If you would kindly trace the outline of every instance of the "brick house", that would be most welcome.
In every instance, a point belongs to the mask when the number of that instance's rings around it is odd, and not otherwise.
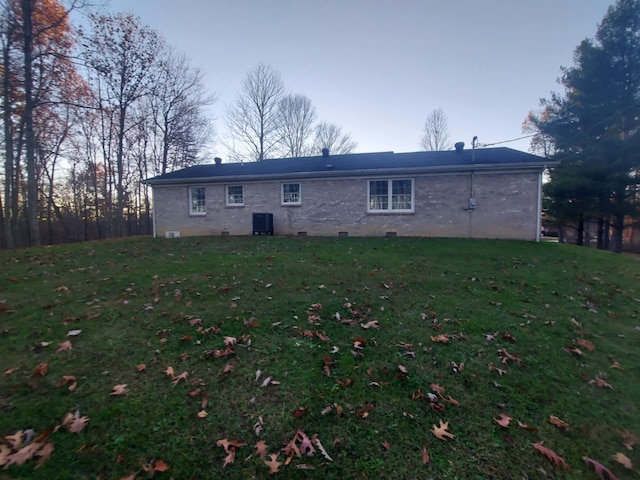
[[[215,164],[198,165],[145,180],[152,187],[154,236],[249,235],[265,231],[278,235],[351,236],[412,236],[540,240],[542,173],[551,161],[521,151],[505,148],[466,149],[459,143],[456,150],[406,153],[391,152],[332,155],[325,149],[321,156],[264,160],[250,163],[223,163],[217,158]]]

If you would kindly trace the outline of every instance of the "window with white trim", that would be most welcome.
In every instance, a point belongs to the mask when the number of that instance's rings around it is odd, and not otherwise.
[[[244,200],[243,185],[230,185],[226,187],[226,206],[244,206]]]
[[[370,180],[368,183],[368,212],[377,212],[412,213],[414,210],[414,184],[413,179],[389,179],[387,180]]]
[[[281,203],[284,205],[301,205],[301,183],[283,183],[281,189]]]
[[[189,187],[189,211],[190,215],[206,215],[206,206],[205,187]]]

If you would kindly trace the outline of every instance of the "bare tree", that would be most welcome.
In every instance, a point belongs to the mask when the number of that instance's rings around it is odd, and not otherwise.
[[[98,84],[93,88],[100,93],[98,100],[99,106],[108,120],[108,135],[115,134],[115,181],[116,199],[115,220],[116,234],[124,235],[124,210],[128,195],[124,188],[129,166],[125,161],[125,144],[127,131],[133,127],[130,112],[134,104],[150,93],[151,84],[154,79],[150,73],[156,61],[160,46],[160,38],[156,31],[141,23],[138,17],[122,14],[91,15],[91,35],[87,40],[88,47],[85,53],[87,62],[94,71]]]
[[[226,114],[226,120],[233,144],[232,149],[235,155],[247,154],[250,159],[259,161],[267,158],[270,152],[275,149],[280,141],[279,126],[279,104],[285,93],[284,83],[279,72],[268,66],[260,63],[246,74],[242,83],[241,91],[235,103],[228,108]],[[240,152],[236,151],[238,143],[244,151]]]
[[[451,148],[451,144],[448,123],[448,118],[442,109],[440,108],[434,110],[428,115],[423,128],[423,135],[420,142],[421,147],[425,150],[432,151],[446,150]]]
[[[333,154],[345,154],[352,153],[357,146],[357,142],[351,138],[351,135],[343,132],[341,126],[326,122],[321,122],[316,126],[315,130],[314,151],[318,153],[323,149],[327,149]]]
[[[312,145],[314,130],[313,126],[316,115],[310,99],[304,95],[298,94],[289,94],[282,98],[279,105],[279,126],[280,146],[279,150],[282,156],[287,157],[300,157],[309,155],[312,149]]]

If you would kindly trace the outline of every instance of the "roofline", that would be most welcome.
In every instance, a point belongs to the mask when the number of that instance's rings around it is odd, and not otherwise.
[[[343,178],[390,175],[425,174],[439,174],[472,172],[503,173],[525,172],[538,173],[543,171],[550,166],[558,165],[560,161],[546,160],[542,162],[534,162],[523,164],[506,163],[502,164],[470,164],[446,166],[441,165],[433,166],[424,166],[418,167],[371,169],[317,171],[313,172],[297,172],[255,175],[213,176],[205,177],[201,176],[162,180],[145,179],[141,183],[152,186],[175,185],[194,183],[227,183],[243,181],[259,181],[292,179]]]

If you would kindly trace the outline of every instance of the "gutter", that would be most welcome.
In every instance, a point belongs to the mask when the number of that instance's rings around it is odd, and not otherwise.
[[[470,171],[469,165],[458,165],[456,166],[414,167],[400,168],[366,169],[335,171],[320,171],[265,174],[239,175],[196,177],[189,177],[176,179],[156,180],[151,179],[142,181],[143,184],[154,186],[202,183],[225,183],[245,181],[266,181],[296,179],[314,179],[389,176],[404,176],[414,174],[431,174],[466,173]],[[476,164],[473,169],[477,172],[479,170],[484,173],[540,173],[547,168],[549,162],[536,162],[523,165],[515,164]]]

